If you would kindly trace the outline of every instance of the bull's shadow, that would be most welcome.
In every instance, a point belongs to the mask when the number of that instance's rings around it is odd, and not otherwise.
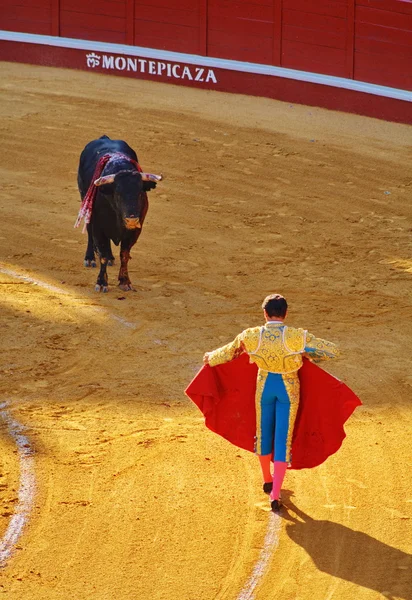
[[[319,570],[339,578],[378,592],[385,592],[385,596],[390,599],[412,600],[412,555],[406,553],[381,542],[374,538],[362,532],[353,530],[341,524],[325,520],[315,520],[296,507],[291,500],[292,492],[283,491],[285,505],[282,509],[281,515],[290,522],[286,526],[286,532],[291,539],[305,550]],[[379,511],[381,507],[377,504],[374,509]],[[290,514],[291,509],[298,518]]]

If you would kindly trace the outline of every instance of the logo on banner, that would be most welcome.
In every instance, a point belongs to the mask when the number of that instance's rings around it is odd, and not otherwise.
[[[212,69],[205,68],[192,65],[181,65],[183,64],[148,59],[127,57],[119,55],[99,55],[93,52],[86,55],[86,61],[87,67],[93,69],[98,67],[109,70],[123,71],[148,74],[155,76],[163,76],[185,80],[203,82],[207,83],[211,82],[217,84],[217,77]]]
[[[93,53],[86,55],[87,62],[87,66],[91,68],[94,68],[99,66],[100,64],[100,56],[94,53]]]

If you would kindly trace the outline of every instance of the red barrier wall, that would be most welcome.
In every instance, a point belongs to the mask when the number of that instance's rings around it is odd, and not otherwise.
[[[344,77],[353,77],[346,63],[347,54],[351,54],[351,29],[353,15],[349,13],[350,0],[316,0],[312,1],[302,0],[283,0],[282,15],[282,66],[296,69],[322,73]]]
[[[356,0],[355,22],[354,65],[354,79],[405,89],[412,90],[412,2],[408,0]]]
[[[179,52],[278,66],[354,79],[412,91],[412,0],[71,0],[0,0],[0,29],[133,45]]]
[[[0,0],[0,29],[47,35],[52,35],[52,18],[53,8],[51,0]]]
[[[126,0],[102,0],[98,2],[94,0],[60,0],[60,3],[54,3],[58,6],[59,16],[59,36],[66,37],[99,41],[102,40],[113,43],[127,43],[127,38],[128,22],[126,8],[127,3]],[[52,4],[54,0],[49,0]]]
[[[276,21],[274,8],[278,0],[244,0],[240,2],[236,0],[207,0],[207,56],[265,64],[278,65],[279,61],[274,52],[274,39],[279,36],[280,32],[275,32],[275,25]]]

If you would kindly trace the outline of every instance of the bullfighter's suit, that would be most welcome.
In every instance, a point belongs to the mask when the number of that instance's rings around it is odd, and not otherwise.
[[[331,342],[316,337],[306,330],[286,326],[283,321],[273,319],[266,322],[265,326],[249,328],[238,335],[233,342],[208,353],[208,362],[211,367],[230,361],[245,351],[249,356],[250,361],[256,363],[258,370],[255,399],[256,405],[256,426],[255,453],[260,456],[273,455],[275,473],[274,473],[271,499],[277,499],[290,457],[293,430],[299,405],[300,389],[298,371],[301,367],[304,356],[315,362],[337,357],[339,353],[337,346]]]

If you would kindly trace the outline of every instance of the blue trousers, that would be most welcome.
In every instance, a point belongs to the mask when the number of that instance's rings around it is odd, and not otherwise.
[[[294,426],[299,403],[300,386],[297,372],[285,375],[260,370],[258,374],[256,393],[256,412],[257,420],[256,443],[256,454],[261,455],[274,454],[274,461],[290,462],[290,453]]]

